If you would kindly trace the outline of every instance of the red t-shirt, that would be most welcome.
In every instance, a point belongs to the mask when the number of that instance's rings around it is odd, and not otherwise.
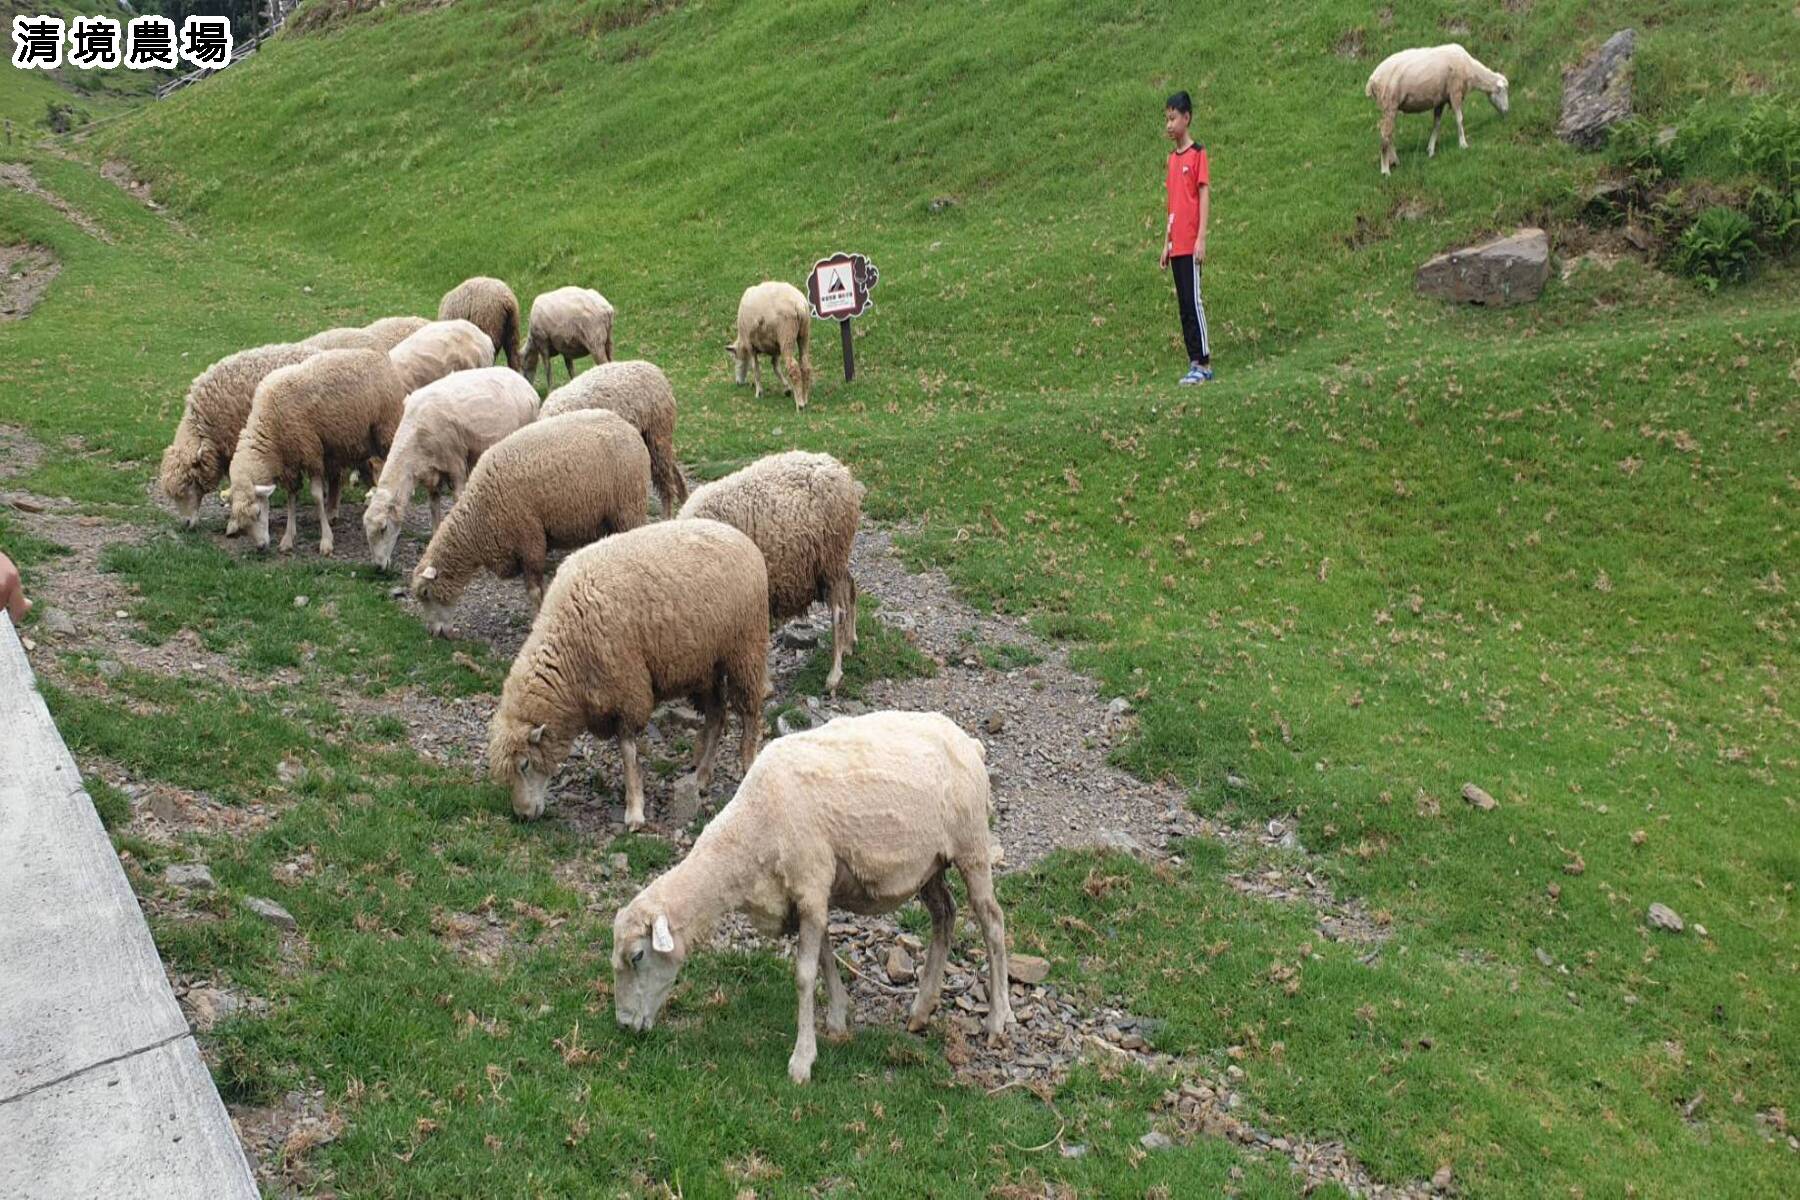
[[[1173,152],[1169,155],[1166,183],[1169,218],[1168,227],[1169,252],[1172,256],[1191,255],[1195,250],[1199,228],[1199,192],[1209,183],[1207,154],[1204,147],[1196,143],[1183,150]]]

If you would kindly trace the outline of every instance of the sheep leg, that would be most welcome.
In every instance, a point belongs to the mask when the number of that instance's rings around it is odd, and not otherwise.
[[[328,490],[324,480],[316,476],[309,481],[311,493],[319,508],[320,524],[320,532],[319,553],[324,556],[332,555],[334,546],[329,503],[327,498]]]
[[[701,697],[704,716],[704,722],[696,755],[694,771],[690,779],[696,794],[704,793],[710,785],[725,723],[725,703],[719,687],[715,685]]]
[[[429,493],[429,503],[432,532],[436,532],[441,524],[442,516],[442,495],[439,489],[433,488]]]
[[[625,823],[628,830],[638,830],[645,824],[643,787],[638,758],[637,736],[622,729],[617,739],[624,766],[626,801]]]
[[[1393,141],[1396,111],[1384,106],[1380,123],[1381,161],[1380,166],[1381,174],[1386,175],[1390,173],[1390,166],[1398,166],[1398,160]]]
[[[802,909],[799,919],[795,966],[798,1000],[796,1044],[789,1062],[789,1077],[796,1084],[807,1084],[817,1054],[814,998],[826,930],[826,915],[820,907]]]
[[[1434,117],[1432,129],[1428,144],[1428,158],[1435,158],[1435,149],[1441,123],[1442,115],[1446,105],[1440,102],[1434,109]]]
[[[527,566],[522,573],[524,586],[535,617],[541,609],[545,591],[543,568]]]
[[[909,1032],[920,1033],[926,1029],[940,996],[943,973],[954,927],[955,901],[945,881],[944,873],[941,869],[924,885],[919,894],[932,919],[932,936],[926,954],[924,966],[919,976],[919,990],[909,1014],[907,1028]]]
[[[856,641],[856,604],[854,583],[847,574],[833,581],[828,589],[828,604],[831,610],[833,629],[833,664],[826,681],[827,690],[834,698],[843,676],[842,665],[844,657],[854,649]]]
[[[740,771],[747,774],[753,764],[759,749],[762,732],[761,707],[768,684],[766,673],[766,661],[759,654],[755,662],[743,664],[740,668],[728,668],[727,684],[732,690],[732,701],[740,722]]]
[[[1466,150],[1468,145],[1464,128],[1464,116],[1461,98],[1453,96],[1451,100],[1451,105],[1454,112],[1458,134],[1459,148]]]
[[[781,358],[774,354],[770,354],[771,369],[777,380],[782,386],[785,394],[791,394],[793,389],[791,372],[784,373]]]
[[[833,1041],[844,1041],[849,1039],[848,1022],[850,997],[841,975],[828,930],[821,941],[819,961],[826,985],[828,1002],[826,1021],[826,1037]]]
[[[761,357],[753,353],[751,357],[751,366],[755,398],[760,400],[762,396],[762,384]]]
[[[1008,988],[1007,954],[1003,915],[994,893],[990,864],[984,855],[958,861],[957,867],[964,880],[975,916],[984,936],[988,958],[990,1011],[986,1022],[990,1047],[1002,1042],[1007,1025],[1013,1021]]]
[[[564,354],[563,359],[568,376],[572,380],[575,374],[574,365],[574,357],[568,354]]]
[[[334,522],[338,514],[345,475],[344,471],[336,471],[331,474],[327,484],[325,500],[327,517],[330,522]],[[373,486],[372,479],[369,486]]]
[[[286,488],[287,524],[278,549],[283,553],[291,553],[296,543],[297,535],[297,502],[296,493],[293,488]]]

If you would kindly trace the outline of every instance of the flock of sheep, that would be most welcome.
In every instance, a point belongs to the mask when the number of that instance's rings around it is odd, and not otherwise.
[[[477,276],[445,295],[436,321],[401,316],[229,355],[194,379],[159,482],[191,529],[206,494],[228,479],[227,536],[248,534],[266,551],[274,492],[287,494],[283,552],[294,548],[301,487],[319,508],[321,554],[333,554],[332,524],[346,473],[359,472],[369,485],[363,520],[372,560],[387,570],[418,488],[429,496],[433,532],[410,578],[430,632],[449,636],[452,610],[477,572],[523,579],[535,621],[507,676],[491,726],[487,766],[522,820],[541,816],[551,780],[581,732],[616,739],[624,766],[627,828],[645,822],[638,742],[658,703],[685,698],[704,716],[692,772],[676,788],[695,798],[709,787],[729,708],[740,722],[743,783],[680,864],[645,888],[615,920],[613,962],[618,1021],[637,1030],[652,1026],[685,959],[726,911],[744,911],[764,931],[798,933],[799,1032],[788,1074],[805,1083],[816,1055],[812,992],[822,970],[828,987],[827,1033],[846,1033],[848,998],[829,939],[828,909],[882,914],[920,895],[934,926],[909,1027],[922,1029],[938,1001],[955,911],[944,872],[956,866],[987,944],[991,1003],[987,1031],[998,1040],[1009,1022],[1004,923],[991,883],[991,801],[983,747],[940,713],[876,712],[782,738],[759,754],[770,629],[823,600],[833,617],[832,692],[855,645],[857,592],[849,564],[865,489],[830,455],[789,450],[689,492],[675,455],[676,400],[668,379],[652,362],[612,360],[614,309],[597,291],[570,286],[535,298],[522,350],[518,302],[503,281]],[[802,407],[811,383],[806,298],[792,285],[767,282],[746,290],[729,351],[739,384],[765,354]],[[531,375],[559,355],[571,377],[540,402]],[[570,552],[545,586],[550,551]],[[652,488],[665,519],[647,522]],[[596,362],[576,376],[574,358]]]

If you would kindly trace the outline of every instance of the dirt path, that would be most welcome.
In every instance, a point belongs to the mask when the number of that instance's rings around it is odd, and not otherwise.
[[[0,186],[7,186],[43,201],[55,209],[84,232],[109,246],[114,240],[98,223],[63,198],[39,183],[27,165],[14,162],[0,164]]]
[[[884,529],[867,527],[858,537],[852,562],[862,591],[880,600],[880,617],[942,665],[934,678],[878,681],[862,702],[815,698],[807,707],[816,720],[883,707],[942,710],[985,742],[994,779],[1003,870],[1020,870],[1059,848],[1097,845],[1135,853],[1160,870],[1180,862],[1167,851],[1173,837],[1211,836],[1253,856],[1259,865],[1227,878],[1239,890],[1279,902],[1303,902],[1317,909],[1319,938],[1368,944],[1372,962],[1387,931],[1355,905],[1341,902],[1283,822],[1248,831],[1194,816],[1179,789],[1136,779],[1107,763],[1112,749],[1130,732],[1131,714],[1068,665],[1066,649],[1038,639],[1022,621],[978,612],[958,598],[941,572],[909,572]],[[1162,1024],[1112,1003],[1088,1004],[1064,993],[1054,971],[1042,985],[1010,985],[1018,1026],[1005,1047],[990,1049],[979,1031],[988,1000],[977,938],[964,929],[948,967],[940,1018],[948,1060],[965,1080],[988,1088],[1027,1087],[1046,1097],[1077,1061],[1096,1062],[1103,1073],[1133,1066],[1168,1077],[1171,1086],[1151,1120],[1156,1130],[1178,1140],[1222,1136],[1254,1153],[1280,1156],[1311,1185],[1334,1182],[1357,1195],[1398,1198],[1441,1194],[1425,1183],[1390,1189],[1375,1182],[1338,1142],[1277,1135],[1250,1121],[1239,1076],[1157,1048]],[[55,678],[54,654],[76,650],[162,675],[193,671],[265,688],[186,632],[155,648],[134,640],[123,583],[98,569],[104,545],[143,539],[148,531],[31,500],[45,511],[20,514],[28,528],[73,550],[34,571],[33,594],[61,616],[37,625],[54,653],[33,655]],[[887,919],[834,921],[832,935],[849,977],[857,1024],[899,1029],[913,990],[903,968],[890,978],[890,953],[897,944],[920,960],[919,943]],[[399,692],[355,704],[402,719],[417,753],[479,770],[495,696],[452,700]],[[601,837],[621,830],[620,764],[614,746],[583,737],[553,786],[547,820]],[[652,832],[684,847],[692,826],[667,819],[673,778],[686,768],[694,730],[680,706],[664,706],[646,738],[646,762],[665,765],[666,776],[646,773]],[[519,584],[483,577],[459,604],[460,633],[486,641],[504,661],[514,654],[529,630],[529,610]],[[133,795],[138,829],[155,840],[220,828],[215,804],[128,779],[111,763],[82,764]],[[830,638],[824,620],[794,624],[770,647],[776,706],[794,703],[793,680],[812,651],[802,644]],[[354,561],[365,554],[358,507],[347,503],[338,523],[338,553]],[[638,881],[596,879],[582,889],[599,915],[620,903]],[[733,743],[724,748],[706,811],[717,810],[738,784]],[[409,575],[426,533],[421,512],[396,554],[395,590]],[[727,922],[719,942],[789,954],[787,944],[762,942],[741,922]],[[310,1131],[317,1121],[295,1119],[246,1139],[257,1147],[282,1141],[289,1126]],[[1015,647],[1012,670],[984,665],[978,648]],[[303,523],[300,553],[314,553],[316,533]],[[187,981],[204,998],[217,991],[208,981]],[[210,504],[202,522],[216,531],[220,515]],[[598,860],[571,865],[596,875]],[[245,814],[253,826],[269,815]]]

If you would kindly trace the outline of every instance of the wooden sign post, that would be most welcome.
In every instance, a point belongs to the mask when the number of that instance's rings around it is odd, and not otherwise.
[[[879,273],[874,264],[861,254],[847,254],[841,252],[815,262],[808,281],[808,300],[814,318],[837,320],[840,326],[845,382],[853,381],[855,371],[853,336],[850,321],[863,313],[873,304],[868,294],[878,281]]]

